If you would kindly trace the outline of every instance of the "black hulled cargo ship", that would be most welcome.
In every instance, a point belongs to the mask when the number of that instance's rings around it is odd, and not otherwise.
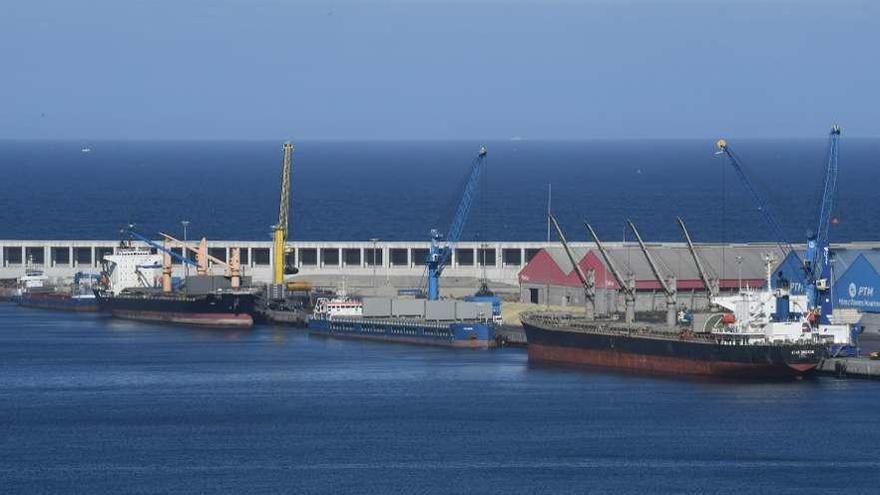
[[[253,315],[255,307],[255,296],[251,291],[224,289],[219,291],[204,293],[191,293],[184,291],[175,291],[171,293],[164,293],[159,289],[142,289],[127,289],[116,295],[99,291],[97,295],[101,308],[109,312],[115,317],[145,321],[216,327],[251,327],[253,323]]]
[[[155,254],[151,249],[134,247],[131,242],[123,242],[114,254],[103,256],[102,284],[95,292],[100,308],[115,317],[135,320],[215,327],[253,327],[256,297],[254,290],[247,288],[250,284],[250,277],[241,277],[237,260],[237,252],[233,257],[233,276],[218,276],[207,274],[208,264],[206,241],[202,239],[198,249],[187,248],[196,252],[199,261],[195,268],[199,274],[181,280],[172,278],[171,255],[185,263],[192,263],[169,249],[134,233],[129,232],[164,254]],[[224,263],[221,259],[211,258],[214,263]]]
[[[805,342],[790,342],[768,343],[728,334],[698,333],[656,328],[649,325],[626,324],[614,321],[591,320],[566,314],[544,313],[528,313],[521,317],[528,343],[528,358],[530,362],[567,364],[611,368],[656,374],[675,374],[698,375],[738,378],[777,378],[801,376],[813,372],[825,354],[825,347],[819,343]]]

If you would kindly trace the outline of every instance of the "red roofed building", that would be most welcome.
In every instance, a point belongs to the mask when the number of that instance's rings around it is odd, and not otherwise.
[[[553,305],[579,307],[584,305],[584,289],[561,246],[540,250],[519,273],[521,300],[527,302]],[[719,281],[722,291],[735,292],[741,287],[763,287],[766,279],[764,255],[776,247],[764,245],[734,246],[713,246],[698,246],[698,252],[703,262]],[[663,273],[676,277],[677,296],[680,306],[699,309],[708,305],[708,296],[690,253],[684,245],[658,244],[647,247]],[[665,310],[665,294],[637,244],[617,245],[607,249],[619,270],[634,277],[637,291],[636,306],[638,311]],[[623,308],[622,296],[618,294],[618,285],[612,273],[606,266],[598,250],[580,246],[571,248],[584,274],[593,271],[596,287],[597,312],[603,314]]]

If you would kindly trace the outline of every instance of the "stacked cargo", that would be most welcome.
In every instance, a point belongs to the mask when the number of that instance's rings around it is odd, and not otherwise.
[[[350,338],[455,347],[486,348],[495,346],[495,329],[492,320],[492,303],[446,300],[431,301],[420,299],[370,297],[362,299],[363,312],[361,317],[345,317],[317,314],[310,319],[309,328],[315,334],[341,338]]]

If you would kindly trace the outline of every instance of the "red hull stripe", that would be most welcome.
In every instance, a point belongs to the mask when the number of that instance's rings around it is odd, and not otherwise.
[[[253,319],[251,315],[244,313],[237,314],[229,313],[183,313],[142,311],[112,310],[113,316],[126,319],[183,324],[192,325],[218,327],[249,327],[253,326]]]
[[[778,365],[768,364],[689,360],[680,358],[623,353],[610,350],[586,349],[529,344],[528,355],[530,361],[537,362],[561,363],[622,369],[659,374],[680,374],[737,377],[780,377],[801,375],[816,368],[816,364]]]

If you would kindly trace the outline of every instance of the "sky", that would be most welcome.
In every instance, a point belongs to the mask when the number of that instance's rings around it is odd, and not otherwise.
[[[0,9],[0,139],[352,139],[361,140],[458,139],[602,139],[824,136],[831,123],[840,122],[848,136],[880,136],[880,2],[873,0],[582,1],[268,0],[3,0]]]

